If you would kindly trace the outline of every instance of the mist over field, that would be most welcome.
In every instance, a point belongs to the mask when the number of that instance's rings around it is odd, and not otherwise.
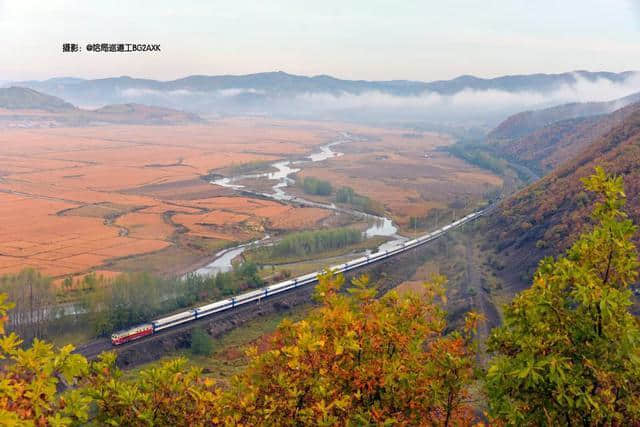
[[[123,77],[93,80],[66,78],[12,83],[54,95],[80,106],[96,108],[107,104],[136,103],[173,108],[204,114],[225,115],[242,114],[297,118],[337,119],[366,122],[380,121],[395,122],[419,122],[432,127],[446,125],[453,121],[463,125],[493,126],[510,114],[524,110],[541,108],[573,102],[611,101],[640,91],[640,72],[606,73],[577,71],[563,74],[541,74],[506,76],[491,79],[463,76],[451,80],[428,82],[398,80],[382,81],[343,80],[324,75],[310,77],[293,75],[282,72],[261,73],[241,76],[191,76],[171,81],[160,81]]]

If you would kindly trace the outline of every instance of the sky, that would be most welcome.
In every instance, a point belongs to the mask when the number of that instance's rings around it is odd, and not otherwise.
[[[403,79],[427,81],[453,78],[463,74],[490,77],[509,74],[552,73],[583,69],[594,71],[640,70],[640,0],[394,0],[268,0],[200,1],[136,0],[132,1],[0,0],[0,80],[24,80],[66,76],[93,78],[127,75],[135,77],[169,80],[195,74],[242,74],[280,70],[295,74],[313,75],[326,74],[348,79],[386,80]],[[161,53],[62,53],[62,43],[144,43],[161,44]]]

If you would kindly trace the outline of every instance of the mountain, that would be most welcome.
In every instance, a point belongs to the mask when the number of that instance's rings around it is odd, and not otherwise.
[[[490,147],[499,154],[526,166],[540,175],[546,174],[562,163],[570,159],[625,119],[632,109],[619,108],[640,100],[640,93],[638,93],[615,101],[598,103],[570,104],[543,110],[523,113],[510,117],[489,134],[487,140]],[[496,134],[517,134],[517,137],[497,139]],[[516,125],[518,118],[527,118],[525,126]],[[528,130],[523,131],[523,126]]]
[[[77,108],[59,98],[43,94],[31,89],[16,87],[0,88],[0,127],[46,127],[69,126],[86,126],[104,124],[137,124],[158,125],[195,123],[202,122],[201,118],[195,114],[172,109],[131,103],[127,104],[108,105],[98,109],[90,110]]]
[[[632,103],[640,101],[640,92],[622,98],[606,102],[570,103],[549,108],[532,111],[526,111],[510,116],[487,135],[487,139],[492,142],[509,141],[522,137],[551,124],[565,120],[596,115],[607,114]]]
[[[593,205],[590,195],[584,191],[580,179],[591,174],[597,164],[604,167],[607,172],[623,176],[628,200],[627,211],[636,223],[640,223],[640,102],[608,115],[603,116],[598,120],[611,121],[613,116],[620,118],[618,122],[578,154],[546,176],[503,202],[488,221],[487,228],[487,245],[495,248],[502,269],[498,274],[508,283],[517,288],[526,285],[537,262],[544,256],[558,254],[569,246],[571,242],[590,221],[589,215]],[[576,137],[568,133],[563,139]]]
[[[127,124],[166,124],[195,123],[204,121],[200,117],[195,114],[166,108],[131,103],[129,104],[114,104],[90,111],[85,112],[83,115],[88,120]]]
[[[446,95],[468,90],[500,90],[512,92],[525,91],[550,92],[565,84],[574,84],[580,79],[593,82],[601,79],[616,83],[624,82],[636,73],[630,71],[619,73],[579,71],[559,74],[541,74],[506,76],[488,79],[471,76],[461,76],[454,79],[429,82],[402,80],[381,81],[345,80],[323,75],[310,77],[290,74],[280,71],[240,75],[225,75],[217,76],[195,75],[171,81],[162,81],[132,78],[127,76],[89,80],[73,78],[56,78],[43,81],[26,81],[19,84],[47,92],[72,95],[87,91],[94,94],[101,93],[103,97],[122,96],[118,93],[130,89],[170,92],[175,91],[186,91],[209,92],[234,89],[245,90],[258,94],[278,95],[304,93],[345,93],[358,94],[368,91],[376,91],[401,96],[418,95],[426,91]],[[65,100],[73,97],[65,96]]]
[[[547,97],[553,93],[568,93],[568,99],[573,99],[582,86],[596,86],[602,83],[619,87],[634,85],[636,90],[640,89],[640,74],[633,72],[616,73],[579,71],[559,74],[541,74],[506,76],[487,79],[470,76],[461,76],[454,79],[429,82],[403,80],[375,81],[339,79],[328,75],[302,76],[279,71],[242,75],[223,75],[217,76],[195,75],[169,81],[133,78],[126,76],[98,79],[57,78],[44,81],[24,81],[20,85],[65,99],[78,105],[94,108],[110,104],[139,103],[202,113],[274,115],[292,117],[370,121],[406,121],[444,123],[465,121],[466,125],[483,126],[489,122],[493,126],[509,114],[529,108],[539,108],[551,106],[547,98],[557,101],[557,97]],[[515,95],[504,102],[504,93]]]
[[[67,112],[75,110],[75,106],[57,97],[44,94],[28,88],[18,87],[13,86],[6,88],[0,88],[0,108],[11,110],[40,110],[50,112]]]
[[[592,72],[580,70],[572,72],[557,74],[540,74],[503,76],[490,79],[485,79],[467,75],[450,80],[436,81],[428,84],[430,90],[441,94],[452,94],[466,89],[479,90],[499,90],[509,92],[535,92],[546,93],[551,92],[564,85],[575,85],[580,79],[591,82],[599,80],[605,80],[616,83],[621,83],[633,76],[635,72],[629,71],[620,73],[602,72]]]

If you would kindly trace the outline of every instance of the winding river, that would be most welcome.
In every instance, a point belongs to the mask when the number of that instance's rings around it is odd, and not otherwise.
[[[343,155],[343,153],[334,151],[333,147],[353,141],[354,137],[347,133],[342,133],[339,139],[320,147],[320,151],[311,154],[304,159],[295,161],[289,160],[275,162],[271,165],[277,171],[254,174],[248,174],[222,178],[211,181],[212,184],[241,191],[245,193],[285,202],[294,202],[299,205],[323,208],[347,213],[356,216],[367,219],[371,224],[365,232],[367,238],[378,236],[391,237],[391,239],[379,246],[377,250],[386,250],[404,242],[407,238],[397,235],[397,228],[389,218],[371,215],[356,210],[338,207],[334,204],[326,204],[312,201],[287,193],[286,188],[295,182],[289,175],[299,172],[305,164],[322,161]],[[241,245],[218,252],[215,259],[204,267],[197,269],[194,273],[207,276],[232,270],[232,260],[244,252],[247,248],[265,244],[269,236],[262,239]],[[274,182],[271,188],[271,193],[255,191],[240,183],[242,180],[264,178]]]

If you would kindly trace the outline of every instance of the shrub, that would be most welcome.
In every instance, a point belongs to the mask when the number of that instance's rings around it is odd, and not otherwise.
[[[193,354],[198,355],[208,356],[212,354],[213,350],[213,339],[207,333],[207,332],[200,328],[196,328],[192,331],[191,340],[191,350]]]

